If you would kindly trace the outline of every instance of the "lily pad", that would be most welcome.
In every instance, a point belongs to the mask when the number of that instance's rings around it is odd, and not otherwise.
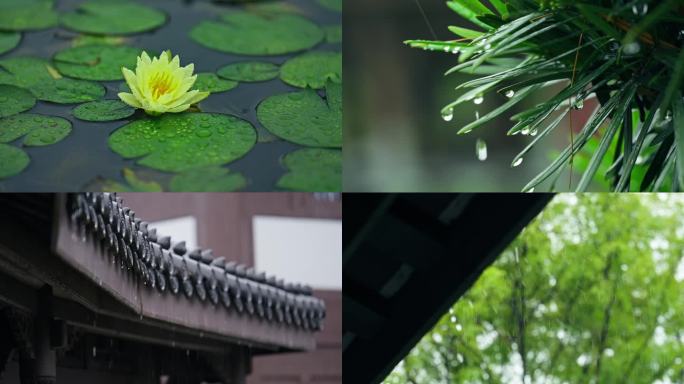
[[[52,0],[39,0],[9,1],[5,0],[0,2],[0,29],[5,30],[17,31],[46,29],[57,25],[58,21],[58,14],[54,11]]]
[[[71,47],[76,47],[90,45],[120,45],[124,44],[127,40],[127,38],[120,36],[107,36],[91,35],[83,34],[75,37],[71,42]]]
[[[191,38],[200,44],[209,48],[224,52],[248,55],[279,55],[308,49],[319,43],[325,37],[322,29],[310,21],[298,15],[269,13],[260,14],[238,11],[223,15],[220,22],[212,21],[203,21],[192,29],[190,33]]]
[[[54,144],[65,138],[71,131],[72,127],[69,121],[60,117],[48,116],[36,114],[25,113],[0,119],[0,143],[7,143],[15,140],[25,135],[23,143],[26,146],[42,146]]]
[[[137,56],[141,53],[141,49],[127,46],[99,45],[87,45],[84,46],[69,48],[59,52],[53,57],[55,67],[63,74],[70,77],[87,80],[107,81],[123,79],[121,67],[135,68]]]
[[[163,25],[166,20],[166,15],[161,11],[134,2],[124,1],[90,0],[81,4],[77,10],[63,15],[61,21],[65,27],[82,33],[115,35],[130,34],[148,31]]]
[[[323,88],[329,80],[336,83],[341,83],[342,75],[342,54],[338,52],[318,51],[312,51],[293,58],[289,60],[282,66],[280,75],[282,80],[288,84],[298,87],[305,88],[309,87],[316,89]]]
[[[218,76],[231,80],[247,82],[257,82],[270,80],[278,77],[280,69],[278,65],[268,62],[249,61],[245,62],[239,62],[227,65],[221,68],[217,72]]]
[[[257,108],[257,117],[264,127],[274,134],[286,140],[302,145],[316,147],[342,147],[342,85],[329,82],[326,87],[327,102],[320,97],[316,91],[308,90],[272,96],[264,100]]]
[[[212,73],[198,73],[196,81],[193,86],[192,89],[203,91],[208,91],[214,93],[222,92],[230,90],[237,87],[238,83],[236,81],[221,79],[216,74]]]
[[[135,111],[135,109],[118,100],[103,100],[99,101],[95,101],[83,104],[76,107],[72,110],[74,116],[79,119],[89,121],[109,121],[123,119],[132,115]]]
[[[128,168],[124,168],[122,172],[126,184],[123,184],[116,181],[107,179],[101,181],[101,187],[99,190],[111,192],[162,192],[163,190],[161,185],[154,181],[147,181],[142,179],[132,170]]]
[[[318,3],[324,7],[334,11],[341,12],[342,12],[342,0],[318,0]]]
[[[333,25],[324,27],[324,28],[326,35],[326,41],[329,43],[341,43],[342,41],[342,26],[338,24],[339,25]]]
[[[250,123],[230,115],[203,113],[182,113],[180,114],[169,114],[134,121],[115,131],[109,138],[109,145],[112,150],[125,158],[139,158],[138,164],[164,171],[178,172],[197,167],[226,164],[246,154],[255,145],[257,133]]]
[[[335,150],[312,148],[304,148],[286,155],[283,160],[284,165],[291,171],[280,178],[277,184],[279,188],[294,190],[320,192],[332,192],[341,191],[342,187],[342,152],[339,150]]]
[[[10,116],[30,109],[35,105],[36,99],[30,92],[22,88],[10,85],[0,85],[0,117]]]
[[[4,144],[0,144],[0,179],[6,178],[17,174],[24,170],[28,165],[30,161],[29,156],[22,150],[13,146]]]
[[[21,39],[21,34],[17,32],[4,32],[0,31],[0,54],[6,53],[16,47],[19,43]]]
[[[88,81],[65,78],[56,78],[49,72],[50,65],[48,61],[40,58],[28,57],[13,57],[0,60],[0,67],[4,68],[7,72],[0,71],[0,84],[6,84],[18,86],[29,90],[37,98],[41,100],[64,104],[85,102],[100,99],[105,95],[105,88],[100,84]]]
[[[228,169],[219,167],[204,167],[206,168],[191,169],[175,176],[171,179],[170,186],[170,190],[176,192],[226,192],[239,190],[246,186],[246,179],[241,173],[230,173]]]

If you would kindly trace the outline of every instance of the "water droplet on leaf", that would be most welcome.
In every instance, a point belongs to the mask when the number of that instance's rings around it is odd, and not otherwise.
[[[453,117],[453,108],[449,108],[442,111],[442,117],[444,121],[451,121]]]
[[[520,165],[521,163],[522,165],[523,159],[522,157],[521,157],[517,159],[512,163],[512,167],[516,167]]]
[[[515,95],[515,91],[513,90],[508,90],[505,94],[505,95],[507,98],[511,98]]]
[[[478,105],[482,103],[484,99],[483,96],[477,96],[477,97],[473,99],[473,102],[477,105]]]

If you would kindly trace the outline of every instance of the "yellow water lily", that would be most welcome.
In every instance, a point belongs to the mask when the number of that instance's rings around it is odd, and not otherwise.
[[[192,63],[184,67],[180,67],[180,60],[178,55],[172,58],[170,51],[165,51],[158,57],[151,58],[144,50],[137,60],[135,73],[126,67],[122,68],[123,75],[132,93],[122,92],[117,94],[121,100],[132,107],[144,109],[147,114],[156,115],[169,112],[174,113],[185,111],[192,105],[206,98],[210,93],[197,90],[190,90],[196,81],[197,75],[193,75],[194,67]]]

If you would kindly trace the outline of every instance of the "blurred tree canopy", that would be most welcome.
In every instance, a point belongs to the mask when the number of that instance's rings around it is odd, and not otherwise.
[[[684,251],[683,200],[673,195],[562,194],[558,196],[482,275],[466,294],[441,318],[385,380],[386,384],[413,383],[663,383],[684,382],[684,263],[680,265]]]

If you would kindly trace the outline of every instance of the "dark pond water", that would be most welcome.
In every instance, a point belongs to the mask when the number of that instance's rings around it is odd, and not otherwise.
[[[67,105],[38,101],[35,107],[27,112],[58,116],[68,119],[73,125],[73,130],[67,138],[55,144],[43,147],[22,147],[31,159],[29,166],[20,174],[0,181],[0,191],[74,191],[97,188],[97,179],[110,179],[126,185],[121,173],[124,168],[132,169],[146,180],[155,180],[165,185],[172,175],[136,165],[136,159],[125,159],[107,147],[107,140],[112,131],[145,114],[141,110],[127,119],[109,122],[87,122],[74,118],[71,111],[77,104]],[[214,93],[199,104],[202,111],[235,115],[252,123],[258,133],[258,144],[243,157],[227,165],[231,172],[241,172],[248,181],[244,190],[261,191],[275,190],[278,179],[288,171],[280,162],[284,155],[303,147],[277,138],[266,130],[256,118],[256,106],[268,96],[299,90],[277,79],[255,83],[242,83],[228,92]],[[248,56],[227,54],[209,49],[191,40],[187,32],[202,20],[210,20],[227,11],[242,6],[203,1],[156,0],[139,0],[138,2],[166,12],[168,18],[165,25],[151,32],[126,36],[126,45],[143,48],[150,53],[170,49],[181,57],[181,65],[195,63],[195,72],[212,72],[232,62],[249,60],[266,61],[280,64],[302,52],[275,56]],[[22,43],[8,53],[0,55],[0,59],[17,56],[35,56],[49,59],[58,51],[70,47],[77,33],[59,27],[41,31],[23,32]],[[295,6],[303,16],[323,27],[342,24],[341,13],[326,9],[313,0],[288,0],[289,4]],[[122,81],[100,82],[108,89],[104,99],[116,99]],[[72,10],[82,1],[58,0],[55,8],[60,12]],[[341,43],[330,44],[323,41],[313,49],[320,50],[341,51]],[[8,144],[20,146],[23,138]]]

